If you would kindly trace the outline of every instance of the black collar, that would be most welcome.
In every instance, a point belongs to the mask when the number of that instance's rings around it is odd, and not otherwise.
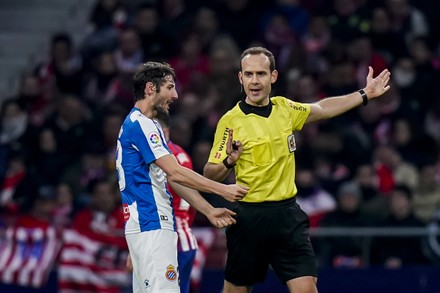
[[[245,98],[244,98],[239,102],[239,106],[242,111],[247,115],[253,113],[260,116],[268,118],[270,115],[272,110],[273,104],[271,100],[269,104],[265,106],[257,107],[249,104],[245,102]]]

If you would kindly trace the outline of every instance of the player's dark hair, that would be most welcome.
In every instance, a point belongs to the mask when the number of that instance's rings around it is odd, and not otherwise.
[[[174,70],[168,63],[154,62],[151,61],[146,63],[139,65],[133,77],[133,93],[135,102],[141,100],[145,98],[145,89],[146,83],[151,82],[156,86],[156,91],[159,92],[162,85],[166,82],[165,77],[168,76],[172,76],[173,80],[175,80],[175,74]]]
[[[240,58],[240,71],[242,71],[242,59],[248,55],[256,55],[263,54],[269,58],[270,64],[270,70],[271,72],[275,70],[276,66],[274,55],[267,49],[263,47],[251,47],[243,51],[243,52]]]

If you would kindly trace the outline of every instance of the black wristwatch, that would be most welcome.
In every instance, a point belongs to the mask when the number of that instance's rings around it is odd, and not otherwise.
[[[234,168],[234,167],[236,164],[237,163],[233,164],[229,164],[227,161],[228,157],[228,155],[222,162],[227,169],[231,169]]]
[[[368,104],[368,100],[369,101],[367,96],[364,90],[362,89],[358,90],[358,91],[360,94],[363,100],[362,105],[365,106]]]

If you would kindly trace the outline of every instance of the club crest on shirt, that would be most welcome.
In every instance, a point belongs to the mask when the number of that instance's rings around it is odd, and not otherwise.
[[[150,142],[154,145],[158,144],[160,142],[160,138],[158,134],[156,132],[152,132],[151,134],[150,132],[149,138]]]
[[[292,134],[288,136],[287,139],[289,151],[291,153],[295,151],[296,149],[296,144],[294,136],[294,134]]]
[[[171,265],[171,264],[167,266],[165,275],[166,279],[168,279],[170,281],[175,281],[177,278],[177,273],[173,265]]]

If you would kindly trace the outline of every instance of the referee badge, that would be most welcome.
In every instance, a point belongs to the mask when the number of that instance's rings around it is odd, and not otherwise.
[[[165,275],[166,279],[168,279],[170,281],[175,281],[177,278],[177,273],[173,265],[171,265],[171,264],[167,266]]]
[[[290,153],[294,152],[296,149],[296,144],[294,136],[294,134],[292,134],[287,137],[287,141],[289,150]]]

